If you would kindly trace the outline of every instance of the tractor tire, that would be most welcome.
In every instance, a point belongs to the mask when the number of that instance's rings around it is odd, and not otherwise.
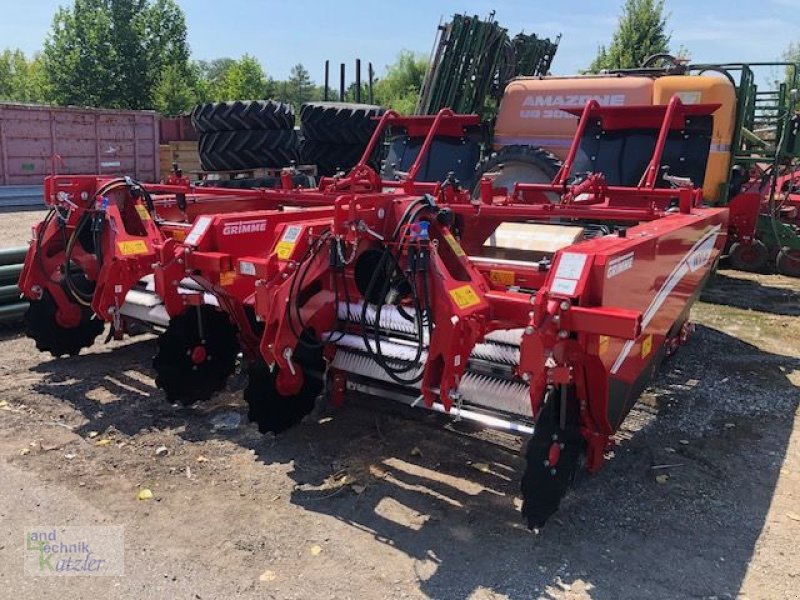
[[[77,356],[82,349],[90,347],[96,338],[104,329],[105,323],[99,319],[92,319],[93,313],[88,307],[81,307],[81,319],[78,326],[70,328],[60,326],[56,320],[57,306],[49,291],[44,291],[41,300],[31,300],[27,311],[24,316],[25,334],[34,340],[38,350],[49,353],[56,358],[64,355]]]
[[[751,244],[735,243],[731,246],[728,257],[728,261],[731,267],[737,270],[749,272],[761,272],[766,266],[768,261],[769,253],[768,249],[764,243],[759,240],[754,240]]]
[[[347,171],[360,161],[366,146],[362,144],[350,144],[323,142],[311,139],[305,139],[300,146],[300,164],[313,164],[317,166],[319,176],[333,176],[339,171]]]
[[[200,104],[195,107],[191,114],[191,122],[198,134],[202,134],[227,131],[248,130],[290,130],[294,128],[295,118],[291,105],[269,100],[258,101],[238,101]]]
[[[298,139],[295,130],[240,130],[208,133],[200,136],[199,152],[202,168],[207,171],[231,171],[265,167],[287,167],[298,160]]]
[[[561,161],[553,154],[539,147],[520,145],[509,145],[502,148],[484,161],[478,166],[474,180],[473,197],[479,197],[481,179],[488,174],[493,174],[493,189],[505,188],[510,194],[516,182],[529,183],[551,183],[562,165]],[[551,202],[558,202],[557,194],[549,195]]]
[[[790,277],[800,278],[800,250],[795,250],[787,248],[783,248],[778,255],[776,261],[777,270],[784,275]]]
[[[169,403],[187,406],[209,399],[215,392],[224,389],[227,379],[234,371],[239,348],[237,329],[230,321],[227,314],[212,307],[205,306],[195,309],[190,308],[182,314],[171,318],[166,331],[158,338],[158,349],[151,363],[156,372],[155,384],[164,390]],[[198,319],[203,321],[203,331],[201,336]]]
[[[368,143],[378,123],[373,117],[377,117],[383,114],[384,109],[378,106],[359,104],[332,102],[303,103],[300,113],[301,132],[306,139],[337,144],[360,144],[364,147]]]
[[[248,417],[251,422],[255,422],[260,433],[271,432],[277,434],[283,432],[300,423],[304,417],[313,410],[317,399],[324,389],[324,384],[320,376],[325,370],[325,363],[321,351],[309,350],[300,345],[293,360],[305,369],[305,378],[300,392],[292,396],[284,396],[278,393],[275,383],[277,368],[272,373],[266,364],[260,359],[252,363],[248,370],[248,382],[244,392],[244,398],[248,405]]]

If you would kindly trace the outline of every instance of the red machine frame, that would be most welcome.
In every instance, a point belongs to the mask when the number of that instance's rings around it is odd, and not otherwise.
[[[717,260],[726,238],[727,208],[702,208],[700,189],[656,189],[656,176],[668,131],[681,128],[685,116],[711,113],[717,107],[705,105],[685,106],[676,98],[665,107],[641,107],[635,112],[634,126],[662,124],[654,156],[641,184],[635,188],[609,187],[597,174],[574,186],[566,186],[569,158],[553,185],[518,184],[509,196],[495,197],[488,181],[482,187],[480,203],[474,203],[464,191],[449,195],[440,185],[431,194],[460,220],[460,243],[451,227],[428,214],[431,265],[435,322],[429,345],[420,394],[428,407],[439,401],[448,412],[473,346],[492,330],[524,328],[518,377],[530,383],[532,415],[538,415],[548,386],[572,386],[580,404],[582,433],[588,444],[589,470],[599,469],[611,437],[664,354],[687,335],[688,309]],[[298,310],[303,322],[319,335],[337,329],[330,282],[332,269],[327,253],[322,253],[308,266],[301,260],[309,245],[302,245],[280,261],[273,252],[266,259],[247,258],[248,270],[256,278],[255,311],[265,326],[260,349],[265,362],[277,368],[276,386],[280,394],[291,397],[303,386],[302,365],[292,364],[299,338],[291,325],[291,296],[312,288],[319,290]],[[476,265],[470,260],[500,221],[571,219],[633,224],[622,233],[583,242],[557,252],[550,270],[498,263]],[[377,239],[391,240],[388,232],[405,225],[400,218],[416,197],[405,194],[343,196],[337,199],[328,237],[359,257],[359,244],[369,245]],[[625,128],[632,124],[623,117],[630,109],[602,108],[592,101],[583,109],[579,131],[589,118],[602,118],[604,128]],[[505,270],[504,277],[536,292],[508,291],[491,272]],[[291,287],[303,269],[307,285],[296,291]],[[554,205],[547,200],[546,193],[563,195],[564,203]],[[358,297],[356,286],[349,280],[349,294]],[[574,157],[579,139],[576,135],[570,155]],[[417,254],[424,250],[422,241],[415,244]]]
[[[600,469],[612,437],[659,363],[689,335],[688,313],[726,244],[728,208],[703,208],[701,191],[684,181],[679,189],[658,189],[661,158],[670,131],[683,128],[687,116],[712,114],[717,105],[684,106],[676,96],[667,106],[606,108],[591,100],[580,112],[578,132],[562,169],[551,184],[516,184],[510,193],[498,192],[484,179],[477,199],[451,181],[426,183],[415,179],[436,135],[475,124],[477,117],[456,115],[445,109],[435,116],[402,118],[391,111],[384,114],[361,161],[347,176],[323,179],[318,190],[232,190],[191,187],[181,180],[143,190],[130,180],[103,181],[97,178],[51,178],[47,183],[48,204],[65,213],[65,223],[45,222],[39,229],[20,282],[24,293],[35,299],[46,290],[57,299],[57,324],[67,328],[84,314],[68,296],[57,274],[64,257],[39,250],[57,242],[65,224],[78,237],[80,220],[99,214],[103,220],[102,251],[66,242],[67,255],[95,285],[90,309],[121,331],[118,315],[129,291],[146,275],[153,272],[155,291],[172,319],[206,303],[208,293],[236,325],[240,342],[249,362],[266,364],[261,376],[270,382],[268,395],[255,402],[286,406],[303,396],[308,379],[321,375],[298,358],[306,347],[316,347],[330,366],[338,351],[336,335],[359,330],[341,318],[340,304],[364,300],[388,260],[394,261],[376,304],[393,294],[393,302],[414,311],[425,359],[417,358],[418,378],[402,388],[413,395],[417,382],[424,406],[458,415],[465,414],[459,389],[476,345],[497,331],[519,330],[519,361],[512,378],[529,386],[530,408],[517,420],[543,449],[547,474],[558,480],[559,498],[569,479],[562,457],[585,445],[589,471]],[[570,169],[589,119],[600,120],[605,130],[640,128],[660,130],[651,160],[637,187],[611,186],[596,172],[573,184]],[[558,249],[550,261],[522,262],[480,258],[483,243],[501,222],[588,223],[605,226],[611,233]],[[385,127],[395,123],[428,131],[418,157],[403,181],[384,181],[366,165]],[[354,271],[370,251],[381,255],[366,290]],[[334,403],[340,402],[350,374],[328,367]],[[391,277],[400,271],[414,295],[391,288]],[[544,520],[554,508],[527,511],[531,525]],[[195,369],[210,357],[202,345],[185,352],[198,360]],[[200,286],[192,292],[180,288],[187,276]],[[546,410],[560,405],[556,419],[545,422]],[[362,326],[364,347],[375,355]],[[567,421],[575,423],[575,436],[567,432]],[[374,343],[379,348],[380,327],[376,326]],[[124,192],[124,198],[109,197],[114,190]]]

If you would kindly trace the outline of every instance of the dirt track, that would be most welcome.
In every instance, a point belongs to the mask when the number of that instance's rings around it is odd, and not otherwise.
[[[15,247],[26,245],[31,237],[31,228],[35,225],[40,222],[46,213],[45,209],[31,209],[27,210],[7,211],[0,211],[0,248]]]
[[[361,401],[277,438],[264,438],[244,420],[245,409],[235,388],[196,410],[167,406],[154,384],[149,363],[155,342],[144,338],[94,347],[83,356],[55,361],[38,353],[18,329],[0,331],[0,580],[1,596],[23,600],[52,596],[73,598],[112,594],[116,598],[609,598],[798,598],[800,567],[795,544],[800,537],[800,295],[796,281],[774,276],[748,276],[725,271],[694,314],[699,326],[692,342],[665,365],[659,377],[626,422],[618,450],[600,475],[582,478],[557,515],[537,536],[523,528],[518,513],[518,477],[522,465],[515,440],[492,436],[492,445],[423,412],[401,411],[385,404],[378,411]],[[32,578],[22,572],[23,529],[28,525],[124,524],[126,576],[119,578]],[[212,418],[240,414],[243,422],[232,430],[213,429]],[[136,494],[146,486],[155,499],[139,502]],[[659,484],[656,474],[670,476]]]

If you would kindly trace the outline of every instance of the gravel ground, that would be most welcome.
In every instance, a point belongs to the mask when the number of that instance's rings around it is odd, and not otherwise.
[[[0,211],[0,248],[14,247],[27,245],[31,237],[31,228],[42,220],[46,213],[45,209],[31,209],[29,210],[5,211]]]
[[[200,408],[180,409],[167,405],[154,385],[149,364],[155,344],[148,336],[94,347],[82,356],[57,361],[38,353],[18,329],[0,331],[0,581],[15,600],[107,594],[117,598],[430,598],[667,599],[682,598],[797,599],[800,580],[796,547],[800,534],[800,293],[797,280],[724,272],[693,314],[699,326],[689,345],[668,361],[626,421],[613,457],[598,475],[582,477],[557,514],[538,535],[524,529],[518,514],[519,440],[455,427],[432,415],[359,399],[276,438],[260,436],[247,422],[236,379],[229,390]],[[125,527],[125,577],[35,578],[22,573],[23,531],[26,526],[119,524]],[[213,426],[233,415],[242,421],[229,430]],[[152,490],[153,500],[136,500],[142,488]]]

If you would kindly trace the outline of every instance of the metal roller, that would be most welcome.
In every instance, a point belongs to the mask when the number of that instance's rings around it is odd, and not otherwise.
[[[522,329],[494,332],[483,341],[475,345],[466,370],[457,391],[463,406],[472,406],[499,413],[497,417],[507,421],[509,414],[532,420],[529,385],[515,376],[515,368],[519,363],[519,341]],[[331,333],[330,338],[337,345],[337,352],[331,367],[356,376],[361,380],[380,382],[382,387],[403,387],[392,379],[370,355],[363,336],[354,330],[360,322],[363,306],[360,302],[339,305],[339,318],[350,323],[352,327],[344,334]],[[412,366],[403,376],[411,381],[419,375],[427,361],[427,350],[415,361],[417,351],[416,326],[414,317],[402,315],[395,306],[386,306],[381,309],[380,322],[381,337],[380,352],[387,360],[400,366]],[[374,331],[377,315],[375,308],[368,305],[365,320],[369,329]],[[420,384],[410,384],[401,392],[407,396],[409,389],[419,390]],[[368,338],[371,352],[378,351],[373,339]],[[428,342],[427,333],[424,337],[425,347]]]

